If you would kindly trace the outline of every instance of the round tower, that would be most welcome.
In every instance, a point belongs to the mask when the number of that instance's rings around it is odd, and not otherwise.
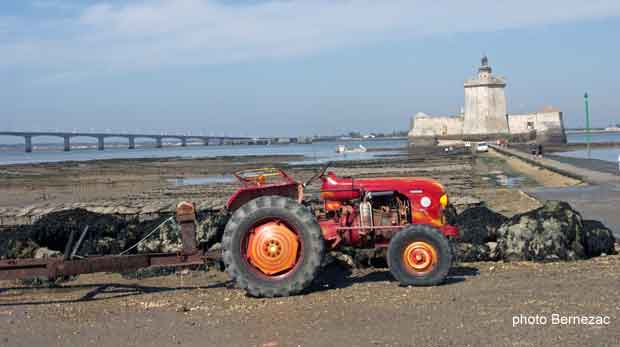
[[[485,55],[481,60],[481,64],[478,70],[478,75],[475,79],[467,80],[464,84],[465,98],[463,132],[464,135],[478,135],[505,134],[509,133],[507,114],[507,106],[505,92],[505,88],[506,84],[504,79],[492,75],[492,69],[488,63],[488,59]]]

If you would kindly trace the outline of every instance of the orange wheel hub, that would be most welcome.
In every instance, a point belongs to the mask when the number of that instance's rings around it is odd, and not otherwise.
[[[299,248],[299,241],[296,233],[283,224],[278,222],[270,222],[256,227],[251,233],[248,241],[246,254],[250,263],[263,273],[267,275],[273,275],[282,273],[293,268],[297,261],[297,257]]]
[[[418,242],[414,242],[410,244],[405,248],[403,256],[404,262],[410,271],[421,274],[426,273],[433,269],[436,264],[438,259],[435,247],[425,242],[420,241]]]

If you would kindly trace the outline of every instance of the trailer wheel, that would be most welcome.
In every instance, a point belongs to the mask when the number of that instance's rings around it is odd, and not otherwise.
[[[223,260],[226,271],[239,288],[246,290],[251,296],[262,297],[288,296],[299,293],[310,285],[319,270],[325,251],[324,241],[321,230],[315,218],[309,210],[292,199],[279,196],[268,196],[255,199],[247,203],[234,212],[226,226],[222,240]]]
[[[412,225],[412,226],[395,234],[392,238],[389,245],[387,259],[390,270],[394,277],[403,285],[426,286],[436,285],[442,283],[445,279],[451,266],[453,257],[451,248],[448,240],[439,230],[427,225]]]

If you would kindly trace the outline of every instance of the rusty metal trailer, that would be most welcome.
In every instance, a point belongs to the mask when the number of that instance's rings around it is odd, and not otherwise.
[[[88,230],[85,229],[79,239],[74,243],[74,233],[71,234],[63,257],[54,257],[43,259],[12,259],[0,261],[0,280],[9,280],[33,278],[46,278],[52,280],[60,278],[82,274],[102,272],[121,272],[132,271],[144,268],[153,267],[186,266],[203,264],[208,260],[214,260],[219,258],[219,252],[206,252],[199,250],[196,239],[196,214],[194,204],[183,202],[176,207],[176,221],[180,225],[181,233],[182,249],[175,253],[153,253],[130,255],[117,255],[77,257],[76,252],[79,248],[83,238]]]

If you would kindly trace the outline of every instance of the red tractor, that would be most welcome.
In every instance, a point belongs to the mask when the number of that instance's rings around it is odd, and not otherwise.
[[[226,225],[222,239],[222,258],[227,272],[237,285],[253,296],[263,297],[286,296],[298,293],[310,285],[320,268],[325,251],[345,245],[362,248],[387,248],[387,263],[392,274],[402,285],[437,285],[444,281],[452,264],[453,254],[450,239],[458,237],[458,229],[446,223],[444,213],[449,201],[444,187],[434,180],[422,178],[376,178],[368,179],[342,178],[327,170],[327,165],[306,183],[299,183],[280,169],[264,169],[243,171],[234,174],[243,185],[227,202],[227,208],[232,214]],[[304,199],[304,187],[316,179],[322,179],[320,208],[312,208]]]

